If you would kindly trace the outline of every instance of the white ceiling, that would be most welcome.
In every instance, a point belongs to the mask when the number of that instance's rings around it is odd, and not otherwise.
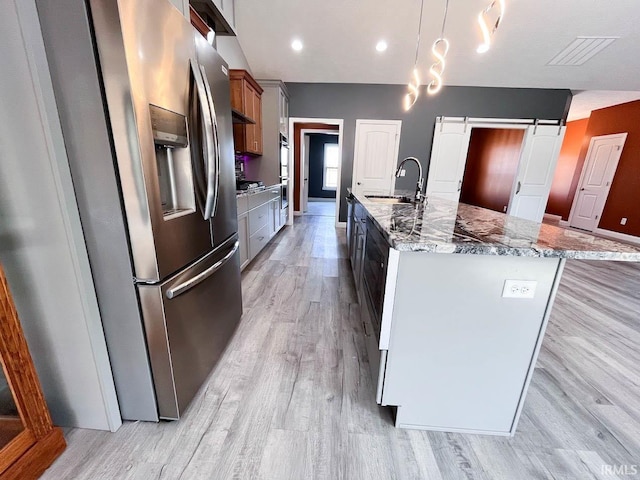
[[[494,45],[488,53],[480,55],[474,51],[480,39],[475,16],[490,0],[451,0],[446,32],[451,44],[444,84],[511,87],[566,88],[576,90],[640,90],[640,1],[632,0],[507,0],[505,18],[494,38]],[[406,84],[414,60],[420,0],[236,0],[236,22],[240,43],[256,78],[276,78],[291,82],[326,82]],[[548,66],[544,65],[577,36],[618,36],[622,37],[582,66]],[[426,0],[419,65],[425,79],[431,62],[430,45],[439,34],[445,0]],[[296,53],[289,47],[294,36],[300,38],[305,46],[302,52]],[[389,48],[383,55],[375,51],[375,44],[382,37],[388,42]]]
[[[590,116],[591,111],[607,107],[640,99],[640,92],[636,91],[585,91],[574,93],[568,117],[568,121],[576,120],[586,118]]]

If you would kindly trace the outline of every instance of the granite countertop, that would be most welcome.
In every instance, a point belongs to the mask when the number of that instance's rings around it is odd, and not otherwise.
[[[236,193],[237,198],[250,196],[260,192],[281,186],[281,184],[276,184],[274,185],[257,187],[245,190],[237,190]]]
[[[400,251],[420,251],[436,253],[449,253],[561,258],[578,259],[640,261],[640,248],[569,229],[533,222],[482,208],[437,198],[427,198],[427,204],[382,204],[373,202],[360,195],[353,196],[365,207],[392,247]]]

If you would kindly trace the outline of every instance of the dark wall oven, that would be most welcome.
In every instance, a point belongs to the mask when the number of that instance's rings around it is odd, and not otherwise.
[[[286,138],[281,133],[280,138],[280,181],[282,185],[281,208],[286,208],[288,205],[288,194],[289,172],[289,146]]]

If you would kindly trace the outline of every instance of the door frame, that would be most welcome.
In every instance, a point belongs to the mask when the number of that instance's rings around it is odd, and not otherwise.
[[[528,129],[533,126],[534,128],[538,125],[558,126],[558,128],[564,127],[564,120],[521,119],[491,118],[461,117],[454,117],[438,116],[436,119],[429,157],[429,167],[426,173],[425,184],[425,192],[428,185],[432,166],[431,158],[436,133],[439,126],[445,123],[461,123],[465,125],[465,128],[516,129],[525,130],[525,137]],[[514,177],[514,184],[512,187],[509,199],[509,205],[512,203],[517,180]],[[465,160],[465,167],[463,171],[462,181],[464,181],[464,173],[466,170],[466,158]],[[521,157],[524,144],[524,138],[521,146],[520,157]]]
[[[338,186],[336,198],[335,227],[346,228],[346,222],[339,222],[339,215],[342,197],[340,193],[341,189],[343,149],[344,119],[335,119],[304,117],[289,117],[289,131],[293,135],[295,123],[321,123],[329,125],[334,125],[338,126],[338,146],[339,150],[338,165]],[[290,179],[296,180],[296,176],[294,154],[295,142],[293,148],[289,148]],[[287,225],[292,225],[294,214],[293,202],[290,202]],[[291,191],[290,197],[291,199],[294,190],[290,180],[289,190]]]
[[[585,177],[587,162],[592,151],[595,141],[601,139],[614,139],[619,138],[623,140],[623,144],[620,150],[623,150],[628,134],[629,133],[625,132],[623,133],[611,134],[595,136],[591,137],[589,145],[582,168],[581,172],[574,196],[569,216],[567,222],[567,226],[571,226],[575,212],[580,189]],[[603,211],[606,207],[608,197],[613,180],[606,190],[605,199],[603,206]],[[599,224],[602,217],[602,212],[600,212],[598,221],[592,232],[599,230]],[[615,172],[614,174],[614,180],[615,178]]]
[[[307,151],[304,140],[304,135],[308,133],[315,133],[333,135],[339,136],[339,131],[334,130],[320,129],[310,129],[301,129],[300,134],[300,139],[301,153],[300,151],[301,160],[300,164],[301,168],[300,174],[300,178],[303,178],[305,174],[305,155],[309,156]],[[303,207],[305,204],[304,185],[301,185],[300,192],[300,205],[301,207],[300,214],[303,214],[305,210]],[[339,192],[339,187],[336,191],[336,203]],[[308,202],[308,195],[306,199]],[[339,165],[339,171],[340,169],[340,163]],[[340,178],[338,176],[338,181]]]

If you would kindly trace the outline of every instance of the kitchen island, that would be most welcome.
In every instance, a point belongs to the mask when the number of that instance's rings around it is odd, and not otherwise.
[[[349,205],[348,231],[350,256],[361,306],[362,321],[379,405],[396,406],[396,427],[500,435],[514,435],[566,260],[573,259],[640,261],[640,248],[549,225],[536,223],[468,205],[430,197],[425,204],[393,203],[394,199],[353,196]]]

